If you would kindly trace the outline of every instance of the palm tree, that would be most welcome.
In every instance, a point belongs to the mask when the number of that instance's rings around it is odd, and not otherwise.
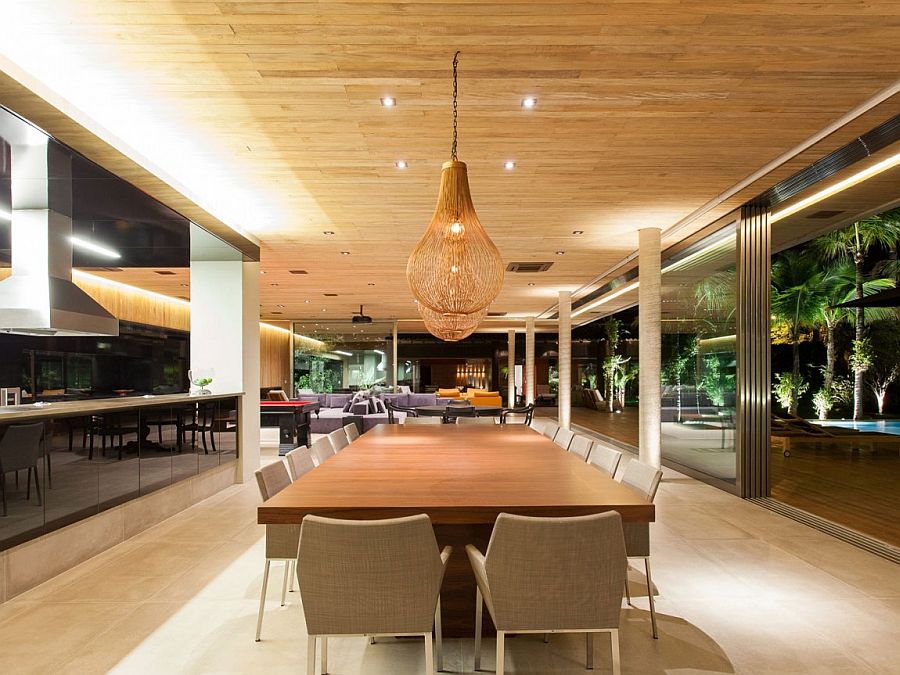
[[[829,391],[833,385],[836,362],[835,330],[839,324],[849,321],[854,314],[852,309],[838,306],[854,299],[856,294],[856,273],[854,264],[847,260],[836,260],[823,271],[822,285],[824,290],[823,303],[820,307],[821,323],[825,326],[826,348],[827,352],[824,382],[824,388]],[[871,278],[863,282],[863,295],[868,296],[895,286],[895,281],[887,278]],[[896,311],[892,308],[870,308],[866,314],[870,319],[877,320],[896,318]]]
[[[856,222],[845,228],[831,232],[816,239],[814,245],[824,260],[850,260],[854,266],[854,299],[864,298],[865,269],[866,257],[872,249],[878,248],[892,250],[900,241],[900,214],[897,209]],[[855,420],[862,419],[863,412],[864,370],[854,369],[854,407],[853,416]],[[855,340],[858,345],[865,337],[865,309],[859,306],[855,311]]]
[[[823,291],[822,280],[824,275],[815,257],[802,251],[790,250],[778,254],[772,265],[771,274],[772,291],[771,310],[773,318],[786,327],[792,348],[792,381],[790,401],[788,412],[793,415],[797,414],[798,402],[798,389],[800,382],[800,366],[799,345],[802,330],[815,325],[820,317],[820,309],[823,303]]]

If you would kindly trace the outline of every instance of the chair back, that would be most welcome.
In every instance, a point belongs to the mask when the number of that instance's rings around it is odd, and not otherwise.
[[[557,445],[566,450],[568,450],[571,443],[575,435],[570,429],[559,428],[553,440]]]
[[[280,389],[275,389],[277,390],[272,390],[267,393],[268,400],[273,401],[288,401],[290,400],[288,396],[284,391]]]
[[[44,424],[40,422],[26,424],[15,424],[7,426],[5,432],[0,440],[0,472],[4,473],[37,466],[37,462],[43,451]]]
[[[622,453],[599,442],[595,442],[588,459],[589,463],[612,477],[614,476],[622,457]]]
[[[511,423],[509,419],[509,415],[525,415],[522,424],[531,426],[532,424],[534,409],[534,403],[518,408],[506,408],[501,413],[501,423]],[[513,423],[518,423],[514,421]]]
[[[316,465],[309,449],[304,445],[296,448],[286,454],[285,458],[292,480],[295,481],[303,475],[316,467]]]
[[[255,472],[257,483],[262,500],[266,501],[290,485],[292,481],[288,469],[283,460],[280,459],[272,463],[262,467]]]
[[[645,464],[636,459],[631,459],[626,465],[622,476],[620,482],[643,494],[648,501],[654,501],[657,490],[662,477],[662,471],[657,469],[651,465]]]
[[[339,452],[349,444],[349,441],[346,432],[343,427],[342,427],[327,434],[327,438],[332,445],[335,454]]]
[[[461,416],[457,418],[457,424],[464,425],[495,425],[496,423],[495,418],[490,416],[478,417]]]
[[[497,518],[486,554],[485,567],[498,630],[573,630],[615,628],[619,626],[620,607],[626,576],[626,556],[621,517],[616,511],[586,516],[555,518],[531,517],[501,513]]]
[[[301,598],[309,635],[420,633],[431,631],[443,574],[441,558],[429,516],[423,514],[396,519],[356,521],[332,519],[308,515],[303,519],[299,543],[298,564]]]
[[[593,441],[587,437],[575,434],[569,445],[569,451],[586,460],[590,454],[593,445]]]
[[[310,451],[313,458],[318,466],[335,454],[334,449],[328,437],[324,436],[313,442]]]
[[[544,436],[545,436],[551,440],[554,440],[556,435],[560,428],[557,424],[547,421],[549,422],[545,422],[542,432]]]
[[[402,423],[408,425],[429,425],[442,424],[442,417],[406,417]]]
[[[343,427],[349,442],[351,443],[357,439],[360,435],[357,425],[354,423],[349,423]]]

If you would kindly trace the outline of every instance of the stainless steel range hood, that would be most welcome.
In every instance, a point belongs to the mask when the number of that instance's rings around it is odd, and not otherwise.
[[[72,282],[71,158],[60,147],[45,142],[12,147],[12,275],[0,283],[0,332],[28,335],[57,336],[117,336],[119,332],[118,320]]]

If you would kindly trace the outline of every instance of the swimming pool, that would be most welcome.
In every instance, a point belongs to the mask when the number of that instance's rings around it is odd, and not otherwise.
[[[865,432],[873,432],[900,435],[900,419],[895,420],[865,420],[861,421],[845,420],[810,420],[815,424],[827,427],[830,426],[847,428]]]

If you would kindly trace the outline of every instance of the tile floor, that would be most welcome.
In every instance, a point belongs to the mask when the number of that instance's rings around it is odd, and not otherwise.
[[[643,575],[633,568],[629,579],[636,607],[623,609],[622,652],[624,673],[817,673],[899,673],[900,577],[898,566],[669,470],[657,498],[659,522],[653,526],[653,573],[659,589],[660,640],[651,639]],[[263,529],[254,523],[258,496],[254,483],[230,488],[60,576],[0,606],[0,673],[293,673],[304,672],[306,637],[297,594],[289,594],[287,606],[279,607],[280,569],[275,564],[261,644],[253,639],[263,560]],[[362,638],[332,639],[328,670],[334,674],[398,675],[423,672],[425,660],[420,640],[386,638],[371,646]],[[575,636],[555,636],[545,645],[537,635],[512,638],[507,646],[507,672],[536,674],[583,673],[583,640]],[[473,640],[445,640],[445,671],[473,673]],[[595,673],[609,672],[609,650],[601,638]],[[487,640],[483,665],[493,670],[493,642]]]

